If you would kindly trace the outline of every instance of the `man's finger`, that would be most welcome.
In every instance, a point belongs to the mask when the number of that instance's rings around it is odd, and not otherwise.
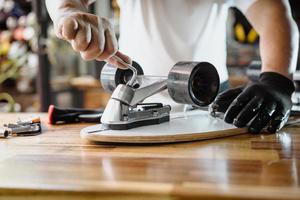
[[[90,60],[97,59],[98,56],[101,55],[102,51],[100,49],[98,33],[98,29],[97,31],[93,26],[91,33],[91,41],[89,45],[85,50],[80,52],[81,56],[84,60]]]
[[[105,45],[103,53],[98,56],[97,59],[98,60],[105,60],[111,57],[112,56],[117,52],[118,48],[118,47],[115,41],[113,40],[115,40],[115,36],[108,30],[106,30],[104,34],[105,34]]]
[[[236,98],[243,90],[244,88],[245,87],[242,86],[238,87],[226,90],[218,95],[216,99],[217,100],[224,101],[222,100],[226,101],[228,99]]]
[[[62,39],[69,40],[70,40],[74,39],[77,33],[79,26],[78,22],[74,18],[70,17],[65,17],[61,19],[58,26],[58,35],[62,37]]]
[[[229,89],[219,94],[216,98],[211,107],[215,112],[220,112],[225,113],[229,106],[236,97],[243,91],[243,87],[239,87],[237,88]]]
[[[87,49],[91,42],[91,27],[88,23],[84,25],[80,25],[76,34],[75,38],[71,40],[71,44],[73,49],[78,52],[83,51]]]
[[[235,119],[234,118],[233,124],[238,127],[243,127],[247,125],[250,121],[259,111],[263,102],[263,99],[260,97],[255,96],[251,101],[250,99],[250,101],[241,111]]]
[[[130,57],[126,55],[119,51],[116,52],[118,53],[114,54],[117,56],[127,63],[131,65],[132,65],[132,61]]]
[[[240,112],[243,108],[250,100],[252,96],[246,91],[244,91],[232,102],[225,114],[224,117],[225,122],[230,123],[232,123],[234,119]]]
[[[106,60],[106,61],[115,66],[122,69],[127,69],[127,66],[125,66],[121,63],[117,61],[117,60],[112,57]],[[125,62],[129,64],[132,64],[132,60],[127,56],[119,51],[117,51],[115,55],[117,56]]]
[[[272,119],[267,129],[269,133],[274,133],[281,129],[286,123],[287,122],[290,115],[290,111],[288,111],[284,110],[281,106],[278,106],[276,109],[276,110],[273,115]]]
[[[251,123],[249,127],[249,132],[254,133],[258,133],[269,123],[272,118],[272,116],[275,111],[276,107],[276,103],[274,102],[269,102],[271,103],[266,103],[266,104],[263,109],[262,109]]]

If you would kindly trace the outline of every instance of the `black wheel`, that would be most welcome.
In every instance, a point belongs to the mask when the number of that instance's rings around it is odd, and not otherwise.
[[[117,86],[117,85],[121,84],[125,84],[129,81],[132,76],[132,71],[129,69],[124,70],[122,69],[116,68],[115,66],[108,63],[106,64],[105,64],[101,72],[100,77],[101,84],[105,91],[112,93]],[[136,74],[141,75],[143,75],[144,74],[142,69],[140,65],[137,62],[133,61],[132,66],[136,68],[138,73]],[[133,87],[138,88],[139,86],[138,84],[134,84]]]
[[[188,104],[196,106],[206,106],[213,102],[215,98],[218,93],[219,87],[220,82],[218,73],[215,67],[211,64],[207,62],[177,62],[170,71],[168,77],[167,85],[169,94],[175,102],[184,104]]]

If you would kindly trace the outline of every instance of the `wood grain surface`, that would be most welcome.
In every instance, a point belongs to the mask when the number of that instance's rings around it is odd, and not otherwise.
[[[218,139],[184,143],[152,145],[135,145],[135,146],[92,143],[80,138],[79,130],[91,124],[79,124],[52,126],[46,124],[46,114],[39,114],[42,118],[44,132],[37,136],[0,139],[0,199],[64,199],[201,199],[252,199],[300,199],[300,129],[296,127],[289,127],[276,134],[251,135],[247,134]],[[29,114],[0,114],[0,124],[17,121],[17,117],[25,117]]]

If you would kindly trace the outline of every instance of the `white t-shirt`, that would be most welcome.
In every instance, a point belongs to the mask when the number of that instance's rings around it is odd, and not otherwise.
[[[225,82],[228,78],[228,74],[226,66],[226,23],[229,6],[237,6],[241,11],[245,12],[255,0],[119,0],[118,2],[121,10],[119,48],[123,52],[139,63],[142,67],[145,75],[162,75],[167,76],[169,71],[176,62],[181,61],[207,61],[212,63],[218,70],[220,77],[220,82]],[[166,93],[152,97],[150,101],[159,101],[165,103],[171,104]]]
[[[220,75],[220,82],[228,80],[228,75],[226,67],[226,23],[229,6],[235,6],[244,11],[256,0],[159,0],[118,0],[121,9],[120,24],[120,37],[119,42],[120,50],[130,56],[140,64],[147,75],[167,75],[172,66],[179,61],[207,61],[212,63],[217,69]]]

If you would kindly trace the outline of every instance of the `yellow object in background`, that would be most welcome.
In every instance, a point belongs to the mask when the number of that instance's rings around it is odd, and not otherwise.
[[[243,26],[239,23],[238,24],[237,23],[235,27],[234,27],[236,39],[240,42],[243,43],[245,42],[246,36]]]
[[[2,56],[7,55],[11,45],[10,42],[5,42],[1,44],[0,45],[0,56]]]
[[[255,29],[254,29],[250,23],[241,11],[235,7],[232,7],[231,10],[233,14],[233,29],[234,39],[240,43],[247,44],[254,44],[258,42],[259,38],[259,36]]]
[[[252,28],[248,34],[247,37],[247,41],[250,43],[255,43],[257,41],[258,37],[259,37],[257,32]]]
[[[241,43],[246,43],[251,44],[255,43],[258,39],[259,35],[252,27],[248,33],[245,30],[245,29],[241,23],[237,23],[234,27],[234,31],[236,40]]]

